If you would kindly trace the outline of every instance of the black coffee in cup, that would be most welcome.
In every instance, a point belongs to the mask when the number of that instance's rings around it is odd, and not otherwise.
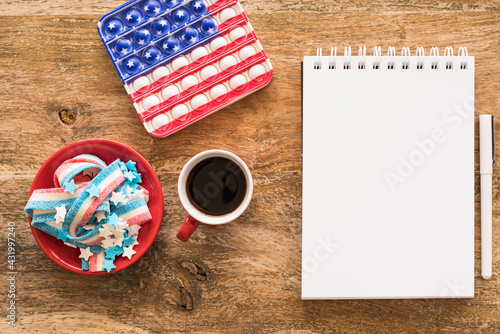
[[[187,178],[186,191],[189,200],[194,207],[201,212],[208,215],[217,216],[225,215],[230,213],[237,209],[244,199],[247,191],[247,182],[245,174],[238,164],[226,158],[220,157],[210,157],[200,162],[192,169]]]

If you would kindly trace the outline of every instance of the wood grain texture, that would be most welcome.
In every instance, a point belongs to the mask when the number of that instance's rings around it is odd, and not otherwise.
[[[379,1],[246,0],[242,3],[275,69],[274,79],[268,87],[167,138],[157,140],[146,133],[131,104],[96,31],[97,19],[120,4],[122,0],[35,0],[22,2],[5,0],[0,3],[0,132],[0,226],[5,228],[8,221],[16,221],[18,241],[17,326],[14,330],[5,324],[6,308],[4,291],[0,300],[0,333],[76,333],[84,325],[88,332],[147,333],[181,332],[214,333],[436,333],[449,332],[472,333],[500,333],[500,284],[498,269],[490,281],[480,279],[479,252],[479,183],[476,177],[476,295],[474,299],[436,300],[300,301],[301,248],[301,144],[300,61],[304,55],[314,53],[316,47],[374,45],[403,47],[466,46],[476,58],[476,115],[490,113],[500,117],[500,1],[449,1],[433,0]],[[59,148],[74,141],[92,137],[110,138],[132,146],[148,159],[159,176],[165,196],[165,214],[158,238],[145,256],[129,269],[106,277],[80,277],[54,265],[39,249],[31,233],[23,210],[34,175],[45,160]],[[175,235],[185,214],[176,196],[176,181],[182,166],[194,154],[209,148],[227,149],[238,154],[247,162],[255,176],[255,194],[248,211],[236,223],[214,227],[201,226],[188,243],[178,241]],[[494,176],[494,245],[500,245],[500,177]],[[2,292],[7,286],[4,277],[6,254],[1,251]],[[73,124],[64,124],[59,116],[62,110],[73,118]],[[500,268],[500,248],[494,247],[494,268]],[[6,245],[7,232],[1,232],[0,244]]]

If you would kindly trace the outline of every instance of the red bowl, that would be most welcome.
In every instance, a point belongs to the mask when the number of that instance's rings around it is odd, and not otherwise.
[[[161,186],[158,178],[150,164],[137,152],[124,144],[115,141],[104,139],[87,139],[70,144],[53,154],[42,166],[37,173],[30,189],[30,197],[35,189],[54,188],[53,175],[58,166],[63,162],[80,154],[91,154],[97,156],[107,164],[111,163],[118,158],[125,162],[129,160],[135,161],[138,172],[142,174],[142,181],[141,185],[149,191],[149,199],[148,206],[152,216],[152,220],[142,225],[138,238],[139,244],[134,247],[136,254],[130,259],[123,257],[117,257],[113,264],[117,267],[110,272],[110,274],[117,272],[130,266],[143,256],[155,240],[161,225],[164,209],[164,204]],[[29,217],[30,227],[36,241],[44,253],[53,261],[60,266],[75,273],[94,276],[107,275],[107,271],[99,272],[85,271],[81,269],[80,250],[66,245],[60,240],[31,226],[32,217]]]

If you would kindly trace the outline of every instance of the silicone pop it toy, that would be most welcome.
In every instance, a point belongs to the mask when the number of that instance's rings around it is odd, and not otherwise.
[[[98,31],[131,100],[148,132],[155,137],[164,137],[250,94],[266,85],[272,78],[272,67],[238,0],[132,0],[103,16],[98,23]]]

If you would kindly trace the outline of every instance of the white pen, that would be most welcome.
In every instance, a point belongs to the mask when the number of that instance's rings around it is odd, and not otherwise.
[[[489,279],[492,275],[492,180],[493,166],[495,157],[494,140],[494,121],[492,115],[479,115],[480,137],[480,176],[481,198],[481,274],[484,279]]]

